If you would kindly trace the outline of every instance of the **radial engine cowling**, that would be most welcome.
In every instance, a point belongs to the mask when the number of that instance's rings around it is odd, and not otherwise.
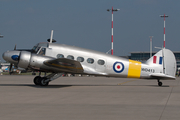
[[[29,64],[30,64],[31,54],[30,52],[25,51],[21,51],[18,64],[18,67],[25,68],[25,69],[28,68]]]

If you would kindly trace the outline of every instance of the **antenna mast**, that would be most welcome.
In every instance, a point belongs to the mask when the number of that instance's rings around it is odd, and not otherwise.
[[[53,30],[52,29],[51,34],[50,43],[52,43],[53,34]]]

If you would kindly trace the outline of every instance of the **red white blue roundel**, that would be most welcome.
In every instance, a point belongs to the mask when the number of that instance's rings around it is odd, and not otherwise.
[[[124,64],[121,62],[115,62],[113,65],[113,70],[117,73],[121,73],[124,69]]]

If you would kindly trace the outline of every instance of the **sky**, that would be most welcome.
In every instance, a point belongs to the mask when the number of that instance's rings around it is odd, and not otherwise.
[[[167,48],[173,51],[180,51],[179,45],[180,23],[180,0],[0,0],[0,35],[5,36],[0,39],[0,59],[4,61],[2,57],[3,52],[14,49],[15,44],[17,45],[17,49],[30,49],[39,42],[46,42],[50,38],[51,30],[54,30],[53,38],[60,44],[65,44],[100,51],[105,53],[111,49],[111,28],[112,14],[106,10],[112,8],[121,10],[113,13],[114,21],[113,20],[114,26],[113,32],[114,40],[114,55],[119,56],[125,56],[130,55],[131,52],[139,51],[144,52],[150,50],[150,40],[149,36],[153,36],[153,52],[159,50],[154,48],[155,47],[162,47],[164,38],[164,19],[159,16],[165,14],[169,16],[166,20],[166,48]]]

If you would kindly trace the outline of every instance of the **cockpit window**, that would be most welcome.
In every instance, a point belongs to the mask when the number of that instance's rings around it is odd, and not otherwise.
[[[32,50],[33,53],[37,53],[41,47],[46,48],[48,48],[48,45],[50,44],[46,43],[39,43],[33,47]]]
[[[40,48],[39,52],[37,54],[41,55],[45,55],[46,49],[44,48]]]
[[[37,46],[35,46],[31,49],[34,51],[36,50]]]
[[[36,50],[38,45],[37,45],[33,47],[32,50],[33,53],[36,53]]]
[[[40,48],[41,47],[37,47],[35,51],[35,53],[37,53],[38,55]]]
[[[48,47],[48,43],[38,43],[38,47]]]

